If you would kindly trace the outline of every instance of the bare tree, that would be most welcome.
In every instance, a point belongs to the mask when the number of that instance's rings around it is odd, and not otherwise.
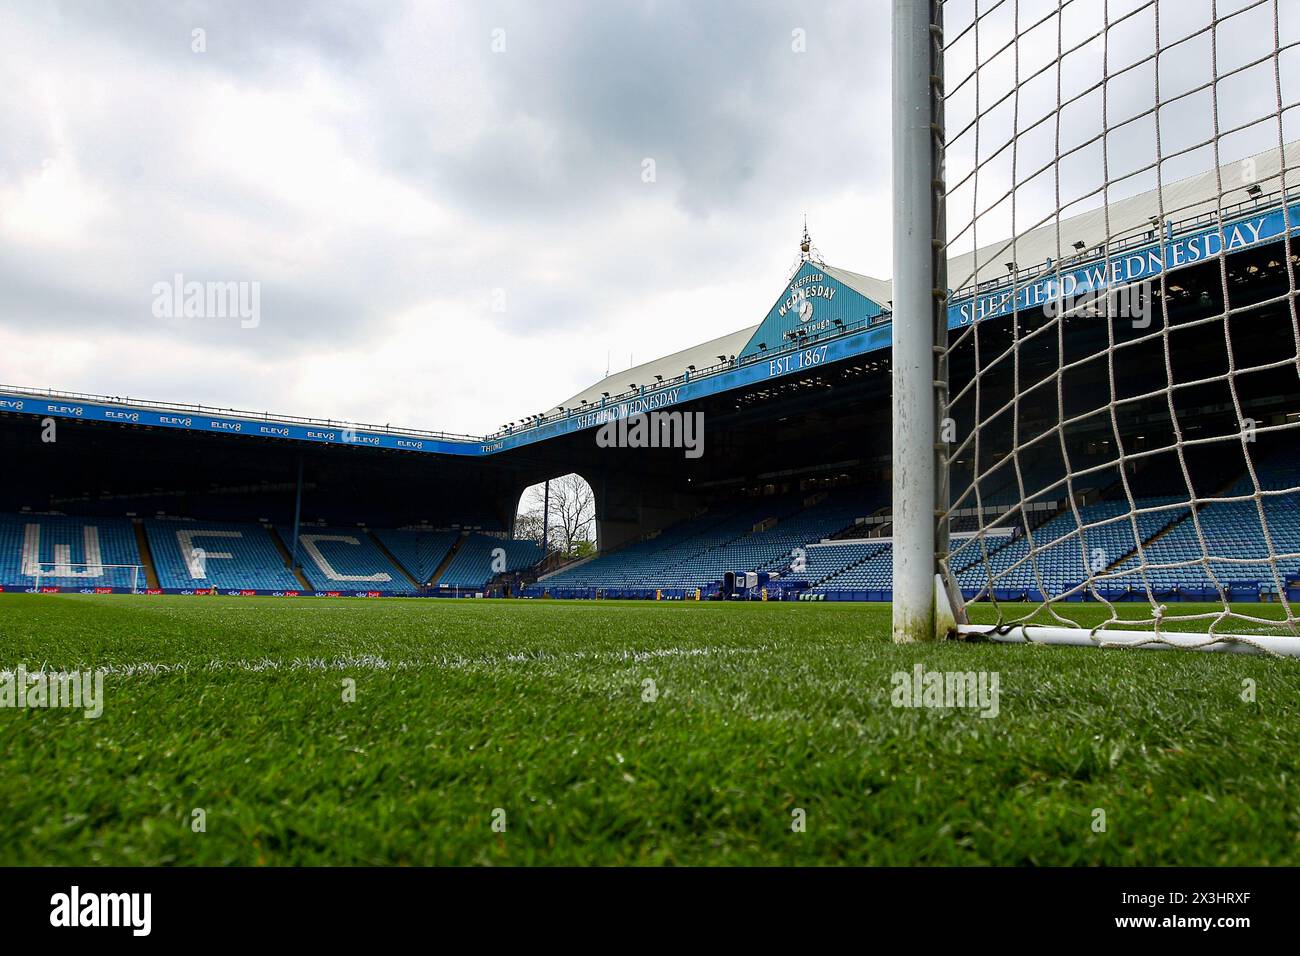
[[[550,482],[550,521],[553,535],[558,533],[564,554],[572,556],[580,542],[591,541],[594,535],[595,515],[594,493],[585,479],[574,473]]]
[[[585,479],[575,473],[550,480],[549,497],[549,545],[567,557],[586,549],[594,539],[595,521],[594,493]],[[515,526],[515,537],[542,541],[542,525],[541,518],[545,496],[545,484],[537,484],[529,488],[523,497]]]
[[[516,539],[534,541],[540,545],[543,540],[543,526],[541,496],[533,496],[531,488],[521,503],[521,509],[516,516],[513,537]]]

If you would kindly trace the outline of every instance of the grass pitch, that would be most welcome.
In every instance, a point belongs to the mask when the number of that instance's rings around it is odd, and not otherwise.
[[[1010,646],[892,646],[887,605],[615,603],[0,595],[0,670],[106,668],[104,713],[96,720],[68,710],[0,709],[0,864],[1300,864],[1300,662],[1251,656]],[[929,671],[990,671],[999,675],[999,712],[891,707],[892,677],[919,662]],[[199,807],[207,819],[203,833],[191,827]],[[348,679],[355,681],[355,702],[343,700]]]

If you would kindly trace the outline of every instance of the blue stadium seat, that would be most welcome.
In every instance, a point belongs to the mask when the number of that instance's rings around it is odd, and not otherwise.
[[[395,530],[376,530],[372,533],[419,583],[427,584],[461,533],[454,531],[436,531],[420,529],[399,529]]]
[[[467,589],[474,590],[482,587],[498,573],[522,571],[530,568],[542,558],[541,547],[536,542],[499,538],[488,535],[474,533],[465,537],[454,557],[437,582],[438,588]],[[497,549],[503,552],[497,561]]]
[[[727,571],[766,571],[803,580],[794,569],[797,564],[794,551],[846,530],[881,506],[882,501],[852,492],[832,494],[808,507],[802,493],[747,500],[728,506],[720,506],[670,527],[655,536],[638,541],[546,578],[541,587],[555,589],[578,588],[619,589],[623,588],[684,589],[704,588],[721,580]],[[816,559],[830,558],[829,551]]]
[[[146,586],[143,571],[136,573],[129,568],[111,566],[142,566],[132,522],[121,518],[83,518],[25,514],[21,515],[0,515],[0,586],[25,588],[37,585],[65,588]],[[39,566],[43,570],[39,577],[35,573]]]
[[[335,528],[305,525],[299,529],[298,558],[304,574],[313,587],[320,591],[351,590],[372,590],[416,594],[417,588],[403,571],[381,551],[365,530],[358,528]],[[292,548],[292,528],[278,527],[279,532],[287,548]]]
[[[285,563],[271,536],[272,531],[260,525],[210,521],[170,520],[145,520],[144,525],[159,582],[162,587],[183,589],[215,587],[219,589],[300,590],[301,585]]]

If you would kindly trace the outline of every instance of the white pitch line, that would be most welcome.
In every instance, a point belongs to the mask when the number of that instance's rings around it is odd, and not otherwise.
[[[108,676],[148,676],[184,673],[209,673],[232,672],[258,673],[303,671],[314,672],[356,670],[393,671],[431,668],[458,669],[515,664],[569,662],[582,660],[642,663],[659,659],[684,658],[731,657],[772,652],[787,652],[795,648],[777,645],[764,645],[755,647],[735,647],[665,648],[595,652],[581,650],[557,654],[548,652],[534,653],[523,652],[487,657],[447,657],[418,660],[406,659],[393,660],[377,655],[362,655],[326,658],[256,659],[216,660],[200,663],[174,662],[141,662],[100,666],[85,664],[73,669],[98,671]],[[27,674],[60,672],[43,665],[38,669],[26,670]],[[0,681],[15,676],[14,668],[0,669]],[[807,651],[810,645],[800,645],[798,651]]]

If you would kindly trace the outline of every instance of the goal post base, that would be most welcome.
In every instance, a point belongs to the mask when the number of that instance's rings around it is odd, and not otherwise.
[[[893,642],[897,644],[928,643],[945,640],[956,636],[962,615],[959,604],[956,610],[941,575],[935,574],[934,578],[933,599],[929,614],[908,615],[895,605],[892,635]]]
[[[1159,649],[1185,649],[1227,653],[1269,653],[1279,656],[1300,657],[1300,637],[1289,637],[1170,632],[1164,630],[1158,634],[1151,631],[1074,628],[1032,625],[1017,625],[1006,627],[995,625],[959,625],[954,630],[959,639],[1021,644],[1046,644],[1072,646]]]

